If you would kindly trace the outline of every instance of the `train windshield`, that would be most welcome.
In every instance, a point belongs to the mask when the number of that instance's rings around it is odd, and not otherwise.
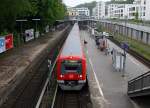
[[[70,72],[74,72],[80,74],[81,74],[82,68],[82,64],[80,60],[66,60],[62,62],[61,70],[62,74],[69,73]]]

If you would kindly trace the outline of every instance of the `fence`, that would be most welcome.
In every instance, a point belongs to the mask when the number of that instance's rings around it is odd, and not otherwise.
[[[0,37],[0,53],[2,53],[14,47],[13,40],[13,34],[10,34]]]

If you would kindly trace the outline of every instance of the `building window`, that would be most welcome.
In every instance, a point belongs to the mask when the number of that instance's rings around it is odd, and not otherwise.
[[[146,4],[146,1],[144,0],[144,4]]]
[[[133,7],[132,10],[135,11],[135,7]]]

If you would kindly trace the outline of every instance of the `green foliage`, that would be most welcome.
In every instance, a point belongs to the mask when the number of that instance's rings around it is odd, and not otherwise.
[[[129,4],[134,2],[134,0],[125,0],[128,2],[126,3],[130,3]]]
[[[99,23],[97,23],[96,27],[98,32],[102,32],[103,30],[102,25]]]
[[[66,8],[64,4],[62,4],[61,0],[1,0],[0,3],[0,34],[4,32],[5,31],[11,32],[15,31],[16,19],[25,19],[40,18],[41,20],[40,22],[42,28],[43,25],[43,27],[48,24],[50,25],[54,23],[55,20],[64,18],[65,12],[66,12]],[[31,24],[31,21],[27,21],[32,25],[34,24]]]
[[[82,7],[87,7],[90,11],[90,15],[92,15],[92,10],[96,5],[96,1],[94,1],[90,3],[86,3],[75,6],[79,8]]]
[[[0,11],[1,9],[0,14],[0,32],[3,32],[3,30],[13,31],[13,28],[15,24],[15,21],[17,17],[17,15],[21,14],[21,13],[27,9],[28,9],[28,3],[27,5],[26,1],[22,0],[1,0],[0,3]],[[24,5],[21,5],[22,4]]]
[[[0,33],[0,37],[8,34],[7,30],[4,30],[4,31]]]
[[[134,0],[125,0],[127,1],[122,0],[118,1],[119,0],[112,0],[106,3],[111,4],[111,3],[120,4],[132,4]]]

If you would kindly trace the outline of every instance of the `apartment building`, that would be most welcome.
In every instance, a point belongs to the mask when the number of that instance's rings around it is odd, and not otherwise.
[[[69,19],[75,19],[84,18],[88,18],[90,16],[90,12],[88,8],[82,7],[84,8],[68,8],[67,11]]]
[[[101,1],[99,2],[97,2],[96,7],[94,7],[92,11],[93,11],[93,17],[97,19],[105,19],[106,15],[106,3]]]
[[[109,18],[108,19],[112,18],[125,19],[134,19],[138,17],[138,19],[145,20],[150,20],[150,0],[136,0],[131,4],[107,4],[104,2],[98,2],[95,8],[93,8],[93,16],[97,19],[105,19]]]
[[[83,7],[81,8],[74,8],[78,13],[79,16],[90,16],[90,12],[88,8]]]

